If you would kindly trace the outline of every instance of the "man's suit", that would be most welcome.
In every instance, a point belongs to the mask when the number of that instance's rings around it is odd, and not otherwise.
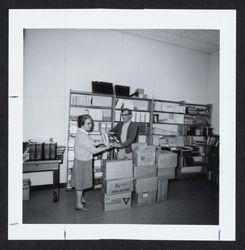
[[[125,148],[125,153],[127,153],[127,154],[132,152],[132,148],[131,144],[136,142],[137,138],[138,130],[138,125],[136,123],[132,122],[130,122],[127,132],[126,141],[122,143],[121,144],[121,148]],[[122,128],[124,123],[122,122],[118,122],[118,124],[113,128],[110,131],[115,133],[119,139],[121,138]]]

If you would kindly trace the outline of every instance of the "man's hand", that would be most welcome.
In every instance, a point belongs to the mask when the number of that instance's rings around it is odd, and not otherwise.
[[[121,146],[121,144],[116,142],[115,142],[111,144],[113,145],[112,146],[116,148],[120,148]]]

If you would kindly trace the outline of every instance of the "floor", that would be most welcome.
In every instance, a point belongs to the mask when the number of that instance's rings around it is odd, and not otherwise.
[[[83,224],[92,224],[90,223],[101,224],[113,223],[120,224],[198,224],[215,225],[219,223],[218,219],[219,215],[219,198],[218,185],[210,183],[206,180],[202,178],[194,178],[196,179],[173,180],[169,181],[169,187],[168,200],[150,205],[139,207],[133,202],[131,208],[122,210],[106,212],[103,211],[102,194],[102,190],[91,190],[86,192],[85,197],[91,203],[88,211],[81,212],[74,209],[75,203],[75,191],[66,191],[64,187],[60,191],[60,200],[57,204],[52,202],[52,190],[31,191],[31,199],[28,201],[23,201],[23,223],[51,223],[72,224],[76,223]]]

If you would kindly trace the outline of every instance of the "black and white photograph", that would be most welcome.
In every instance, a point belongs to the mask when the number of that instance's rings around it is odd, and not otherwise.
[[[9,237],[15,239],[82,239],[103,238],[144,239],[179,239],[234,240],[235,216],[235,155],[233,146],[235,138],[234,123],[235,95],[234,60],[235,31],[234,27],[235,11],[191,11],[173,12],[171,17],[164,11],[146,11],[88,10],[69,12],[56,11],[46,10],[13,10],[10,14],[10,84],[9,95],[17,97],[10,100],[10,121],[9,204]],[[21,24],[17,23],[21,14],[25,16]],[[11,59],[18,50],[17,60]],[[22,129],[14,138],[17,127]],[[17,201],[11,196],[18,192]],[[34,230],[42,231],[38,237]]]

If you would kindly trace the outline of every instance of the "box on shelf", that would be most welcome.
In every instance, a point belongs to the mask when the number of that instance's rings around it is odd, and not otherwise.
[[[157,190],[157,177],[149,177],[151,178],[135,179],[134,182],[134,191],[137,193],[142,193],[146,192],[155,191]]]
[[[157,202],[163,201],[167,199],[168,197],[168,180],[164,179],[160,177],[158,177],[157,188]]]
[[[102,181],[103,186],[103,189],[104,193],[109,194],[115,194],[129,192],[133,191],[133,178],[125,179],[121,179],[107,180],[103,178],[103,183]]]
[[[128,193],[112,194],[113,195],[103,194],[104,211],[110,211],[123,209],[132,207],[131,206],[131,192],[126,192]]]
[[[23,200],[30,200],[30,189],[31,183],[30,179],[23,179]]]
[[[134,179],[136,179],[152,177],[156,176],[157,172],[157,166],[155,165],[147,165],[145,166],[134,166]]]
[[[105,165],[103,168],[103,175],[106,180],[120,179],[127,178],[132,178],[133,176],[133,169],[132,160],[124,159],[120,160],[107,160]]]
[[[175,172],[176,168],[170,167],[166,168],[157,168],[157,176],[161,177],[165,179],[175,179]]]
[[[176,153],[169,151],[163,150],[165,151],[157,151],[156,154],[156,161],[158,168],[163,168],[176,167],[177,165],[177,158],[178,158]]]
[[[141,166],[150,165],[154,165],[155,163],[155,158],[156,146],[154,145],[148,145],[144,143],[140,144],[140,142],[138,145],[134,145],[133,156],[133,161],[135,166]]]
[[[148,205],[152,204],[156,202],[156,193],[158,192],[154,191],[150,191],[152,192],[135,193],[133,193],[133,198],[136,202],[138,206],[141,206]]]

